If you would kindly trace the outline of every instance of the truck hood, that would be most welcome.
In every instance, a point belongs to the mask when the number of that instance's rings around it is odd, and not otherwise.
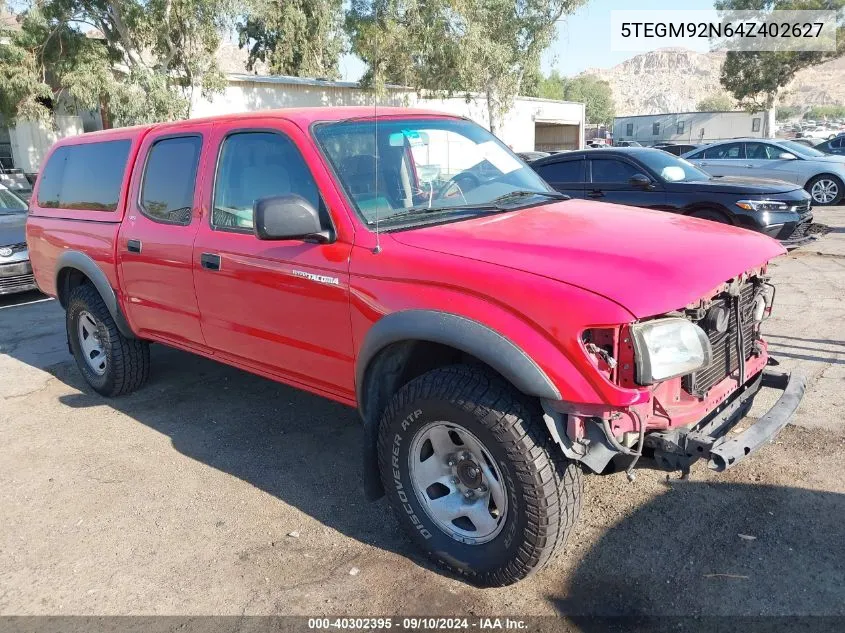
[[[709,180],[667,183],[667,188],[678,191],[682,191],[686,189],[693,189],[700,192],[723,193],[732,193],[746,195],[765,195],[791,192],[802,188],[795,184],[780,180],[756,178],[734,177],[714,177]]]
[[[668,213],[599,202],[572,200],[446,224],[397,232],[391,235],[402,244],[503,266],[557,280],[601,295],[623,306],[638,319],[677,310],[711,292],[722,283],[785,252],[778,242],[761,234],[709,221],[688,218]],[[549,304],[549,309],[566,309]]]

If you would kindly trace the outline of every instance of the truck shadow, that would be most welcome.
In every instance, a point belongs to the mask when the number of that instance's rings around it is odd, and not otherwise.
[[[797,337],[766,334],[771,354],[776,358],[782,357],[829,364],[845,364],[845,359],[835,357],[845,352],[845,342],[833,339],[808,339]]]
[[[612,630],[611,616],[674,614],[679,615],[845,613],[845,550],[841,545],[845,531],[845,495],[782,487],[720,483],[674,481],[660,494],[605,531],[583,553],[570,546],[565,560],[537,577],[540,590],[562,615],[570,616],[583,631]],[[384,501],[370,505],[362,489],[362,435],[356,410],[203,358],[158,345],[152,347],[153,372],[150,382],[135,394],[108,400],[89,390],[66,348],[63,311],[56,301],[15,305],[12,301],[0,313],[0,351],[18,362],[17,368],[45,370],[66,386],[57,399],[65,406],[83,410],[109,407],[168,437],[174,449],[199,462],[243,480],[294,507],[328,527],[361,542],[398,554],[429,570],[433,568],[405,538]],[[738,534],[757,537],[747,541]]]
[[[153,371],[150,382],[136,394],[108,400],[93,392],[83,380],[72,360],[49,369],[57,378],[80,392],[58,397],[63,405],[74,408],[98,407],[105,404],[169,437],[174,448],[187,456],[247,482],[306,513],[323,524],[363,542],[407,555],[416,553],[405,539],[384,501],[373,507],[365,498],[362,481],[362,431],[357,410],[209,360],[159,345],[151,346]]]
[[[568,592],[548,597],[561,615],[569,618],[584,632],[618,630],[728,631],[839,630],[820,616],[838,616],[839,626],[845,613],[845,550],[839,544],[845,531],[841,522],[845,514],[845,495],[790,487],[672,480],[661,494],[607,530],[582,558],[567,580]],[[770,616],[815,616],[802,624]],[[645,618],[641,629],[633,618]]]
[[[20,296],[0,299],[0,360],[4,354],[29,367],[25,372],[15,372],[24,381],[32,368],[48,372],[73,390],[58,397],[62,405],[76,409],[109,407],[169,437],[174,448],[189,457],[252,484],[332,528],[361,541],[408,556],[423,566],[429,566],[406,539],[383,500],[374,505],[367,501],[363,491],[361,422],[356,410],[203,358],[160,345],[151,345],[152,366],[151,379],[141,390],[128,396],[107,399],[92,391],[83,379],[67,349],[63,311],[56,301],[39,302],[43,295]],[[0,385],[0,396],[16,394],[16,385]]]

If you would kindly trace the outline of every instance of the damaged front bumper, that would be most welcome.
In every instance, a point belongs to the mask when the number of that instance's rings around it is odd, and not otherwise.
[[[709,468],[720,473],[735,466],[775,437],[789,422],[802,400],[805,389],[805,378],[799,374],[778,372],[767,368],[736,392],[734,397],[708,417],[692,427],[647,433],[645,440],[645,448],[653,450],[655,461],[660,469],[688,471],[691,464],[699,459],[707,459]],[[772,408],[741,434],[734,435],[728,434],[747,413],[756,394],[764,386],[781,390],[782,394]]]
[[[690,466],[699,459],[707,459],[710,469],[720,472],[735,466],[776,436],[789,422],[801,402],[806,387],[803,375],[778,372],[766,367],[747,382],[707,416],[696,423],[689,426],[650,431],[646,430],[641,457],[652,458],[655,466],[661,470],[689,472]],[[592,417],[585,427],[585,438],[574,443],[567,432],[567,412],[557,403],[544,401],[545,421],[550,434],[568,458],[581,463],[595,473],[609,472],[607,467],[618,458],[630,461],[633,454],[639,459],[639,453],[611,441],[607,430],[603,430],[600,417]],[[740,434],[729,434],[749,411],[756,395],[763,386],[781,390],[782,394],[772,408],[747,429]]]

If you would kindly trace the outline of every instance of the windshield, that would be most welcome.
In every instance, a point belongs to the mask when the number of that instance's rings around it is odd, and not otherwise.
[[[552,191],[537,175],[487,130],[469,121],[442,118],[400,119],[391,117],[374,120],[354,120],[323,124],[315,127],[315,136],[357,211],[368,224],[375,225],[377,215],[381,223],[414,222],[409,216],[424,213],[467,216],[491,210],[478,208],[501,203],[501,199],[513,195],[511,208],[539,202],[530,192],[537,192],[541,195]]]
[[[9,191],[5,189],[0,189],[0,215],[19,214],[25,214],[27,211],[27,205],[25,202]]]
[[[824,153],[812,147],[809,147],[803,144],[787,140],[785,141],[780,141],[780,145],[797,154],[807,157],[821,157],[826,155]]]
[[[685,182],[710,180],[711,176],[685,160],[662,150],[647,151],[636,156],[665,182]]]

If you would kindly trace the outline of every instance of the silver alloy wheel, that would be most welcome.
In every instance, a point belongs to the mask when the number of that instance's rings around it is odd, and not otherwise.
[[[829,179],[821,179],[814,183],[811,190],[811,195],[815,202],[825,204],[831,203],[837,196],[839,192],[838,184],[834,181]]]
[[[433,422],[423,427],[415,436],[410,446],[409,461],[409,474],[417,497],[429,518],[445,533],[459,542],[470,544],[482,544],[495,538],[504,526],[508,508],[507,490],[501,473],[490,453],[477,437],[462,427],[448,422]]]
[[[83,311],[79,313],[77,331],[81,352],[88,366],[96,375],[101,376],[105,374],[106,368],[107,357],[101,341],[100,328],[99,322],[88,311]]]

